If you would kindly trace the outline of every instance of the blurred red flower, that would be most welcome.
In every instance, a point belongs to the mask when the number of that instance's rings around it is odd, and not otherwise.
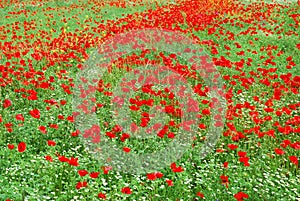
[[[234,150],[238,148],[238,145],[233,144],[229,144],[227,145],[229,149]]]
[[[174,185],[172,180],[166,180],[166,181],[168,185],[169,186],[173,186]]]
[[[228,162],[224,162],[223,164],[224,168],[228,168]]]
[[[82,177],[88,174],[88,171],[84,170],[78,170],[78,174]]]
[[[90,177],[93,178],[98,178],[98,177],[100,173],[101,172],[92,172],[91,174],[90,172]]]
[[[242,192],[238,192],[238,193],[234,195],[234,198],[238,201],[243,201],[244,198],[248,198],[249,197],[246,193]]]
[[[20,142],[18,145],[18,151],[20,152],[24,152],[26,149],[26,143],[24,142]]]
[[[40,118],[40,111],[38,109],[34,109],[29,112],[32,117],[38,119]]]
[[[51,156],[47,155],[46,157],[45,155],[45,159],[51,162],[53,162],[53,160]]]
[[[128,147],[124,147],[123,150],[124,152],[128,153],[132,150]]]
[[[10,150],[14,149],[15,146],[13,144],[9,144],[7,145]]]
[[[68,162],[70,160],[64,156],[58,156],[58,160],[62,162]]]
[[[78,166],[79,165],[78,162],[78,158],[71,157],[68,162],[70,165],[74,166]]]
[[[163,177],[163,173],[157,172],[155,174],[157,178],[159,178]]]
[[[81,182],[78,182],[76,186],[77,189],[84,188],[82,187],[87,187],[87,182],[85,181]]]
[[[148,175],[147,173],[147,178],[150,180],[155,180],[156,178],[156,177],[155,173],[149,173]]]
[[[130,188],[129,187],[126,187],[122,188],[121,192],[124,194],[131,194],[132,192]]]
[[[222,175],[220,177],[222,184],[223,185],[227,186],[225,187],[228,188],[229,183],[228,176]]]
[[[23,121],[24,123],[24,118],[22,114],[17,114],[15,118],[17,119],[15,120]]]
[[[49,140],[48,141],[47,140],[48,146],[55,146],[56,144],[56,142],[51,140]]]
[[[171,168],[173,172],[182,172],[185,170],[180,166],[176,166],[176,163],[172,163],[170,166],[170,168]]]
[[[98,196],[98,198],[105,199],[106,199],[106,195],[102,193],[99,193]]]
[[[274,150],[276,154],[281,155],[285,154],[285,153],[282,149],[278,148],[275,148]]]
[[[46,127],[44,126],[39,126],[39,130],[44,134],[48,133],[47,132]]]
[[[6,98],[3,102],[3,108],[7,108],[11,106],[12,104],[11,100],[7,99]]]
[[[297,156],[290,156],[289,158],[292,163],[296,165],[298,165],[298,160]]]
[[[199,198],[204,198],[204,194],[200,192],[197,192],[196,196],[201,197]]]

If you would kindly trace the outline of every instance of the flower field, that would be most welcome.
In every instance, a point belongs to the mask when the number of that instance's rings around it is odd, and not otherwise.
[[[213,0],[130,0],[101,1],[97,0],[10,0],[1,0],[0,6],[0,200],[11,201],[38,200],[79,201],[110,200],[181,201],[194,200],[225,201],[259,201],[300,200],[299,176],[300,116],[300,1],[265,2],[261,1]],[[187,108],[181,103],[188,100]],[[163,74],[165,69],[169,70],[167,75]]]

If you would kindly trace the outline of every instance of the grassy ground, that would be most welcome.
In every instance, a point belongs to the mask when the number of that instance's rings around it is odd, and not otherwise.
[[[249,200],[296,200],[300,198],[299,189],[299,168],[298,164],[300,140],[299,133],[300,120],[299,69],[300,69],[299,44],[299,8],[298,4],[286,5],[268,5],[252,4],[243,6],[244,10],[233,6],[219,8],[217,18],[212,3],[210,7],[204,8],[193,2],[177,2],[182,12],[186,14],[183,23],[173,2],[157,9],[152,4],[131,6],[122,2],[116,5],[103,4],[98,1],[69,1],[45,2],[37,6],[28,3],[24,6],[11,5],[0,9],[0,15],[5,17],[0,22],[0,67],[2,75],[0,93],[1,100],[0,117],[0,200],[99,200],[102,192],[108,200],[223,200],[243,200],[238,198],[243,193],[247,194]],[[224,78],[228,105],[224,130],[214,150],[204,159],[199,158],[197,150],[203,145],[207,129],[197,129],[197,134],[192,148],[176,161],[176,165],[182,167],[183,172],[177,172],[169,166],[159,171],[164,175],[152,181],[148,174],[125,174],[114,169],[106,173],[104,165],[95,159],[76,132],[76,128],[72,119],[72,107],[74,80],[80,70],[78,65],[83,63],[103,38],[116,35],[115,31],[131,23],[135,26],[142,28],[151,22],[138,21],[141,15],[158,16],[157,26],[165,27],[169,19],[162,16],[172,16],[176,24],[192,32],[200,45],[212,59]],[[121,133],[117,133],[117,137],[111,141],[120,147],[129,147],[134,151],[141,153],[161,148],[173,139],[166,136],[162,139],[155,137],[142,145],[138,139],[133,138],[123,143],[120,139]],[[98,108],[97,113],[102,131],[111,131],[114,125],[111,120],[110,97],[102,92],[97,92],[96,103],[105,105]],[[104,76],[104,84],[113,84],[126,73],[115,66],[113,73]],[[199,19],[200,14],[210,20],[202,29],[193,23]],[[201,122],[208,126],[210,119],[209,115],[202,115]],[[159,106],[159,97],[150,97],[141,93],[141,98],[148,99],[154,98]],[[140,114],[132,111],[133,118],[140,124]],[[231,63],[231,67],[222,65],[222,56]],[[38,108],[41,117],[34,116],[31,111]],[[86,170],[89,174],[81,177],[79,170]],[[129,186],[132,192],[128,194],[121,190]],[[26,142],[26,150],[22,152],[20,143]],[[154,56],[151,52],[144,57],[155,60]],[[199,100],[210,100],[209,96],[199,96]],[[45,56],[39,60],[33,53],[38,53]],[[198,103],[201,109],[208,108],[206,104]],[[191,4],[199,7],[190,12]],[[93,178],[92,172],[101,173]],[[110,88],[106,86],[104,92],[110,92]],[[68,158],[64,163],[62,155]],[[150,108],[140,107],[146,111]],[[88,186],[80,183],[86,181]],[[151,5],[153,10],[149,11]]]

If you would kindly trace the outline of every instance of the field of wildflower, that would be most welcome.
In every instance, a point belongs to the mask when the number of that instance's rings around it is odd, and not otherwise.
[[[295,201],[300,200],[299,175],[300,123],[300,1],[200,0],[106,0],[1,0],[0,6],[0,201],[34,201],[39,200],[78,201],[111,200],[180,201],[197,200],[220,201]],[[154,77],[164,69],[169,69],[170,74]],[[188,98],[188,108],[180,103]],[[192,92],[182,95],[188,87]],[[152,156],[148,162],[146,156]],[[166,150],[163,155],[159,150]]]

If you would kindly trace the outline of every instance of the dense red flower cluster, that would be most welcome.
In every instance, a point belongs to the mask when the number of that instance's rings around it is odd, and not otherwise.
[[[269,36],[275,35],[278,41],[283,39],[282,35],[299,37],[299,16],[293,8],[288,13],[290,21],[287,30],[282,29],[288,22],[278,23],[272,16],[288,6],[272,4],[250,5],[245,7],[230,0],[222,1],[200,0],[186,0],[137,13],[124,15],[119,19],[103,21],[97,13],[106,3],[89,0],[89,2],[97,5],[90,9],[95,13],[94,17],[87,16],[83,23],[78,20],[76,31],[69,31],[65,26],[58,29],[52,28],[47,31],[38,28],[42,24],[48,27],[56,26],[58,21],[53,20],[53,15],[46,12],[56,10],[49,7],[42,11],[47,17],[48,21],[42,22],[31,20],[21,22],[17,21],[0,27],[0,62],[0,87],[6,94],[1,100],[0,126],[2,131],[12,137],[5,141],[5,147],[11,154],[16,150],[23,156],[35,148],[40,149],[36,144],[18,133],[18,129],[26,125],[33,125],[30,135],[38,134],[41,142],[38,146],[46,145],[46,155],[41,156],[51,164],[57,163],[73,168],[79,168],[77,177],[86,180],[77,182],[75,189],[86,188],[91,180],[96,180],[103,175],[109,176],[112,166],[102,166],[100,170],[87,171],[78,161],[80,157],[69,157],[56,153],[57,161],[54,153],[62,144],[58,139],[65,138],[64,126],[74,125],[76,114],[63,114],[64,109],[70,105],[69,97],[73,95],[74,79],[68,74],[72,71],[81,71],[84,67],[81,63],[89,58],[88,50],[117,35],[132,30],[148,28],[161,28],[186,34],[208,50],[214,64],[222,73],[222,78],[226,83],[224,87],[227,104],[225,130],[222,136],[227,144],[216,149],[217,154],[232,154],[240,166],[248,168],[251,155],[250,151],[244,151],[246,142],[259,148],[265,145],[261,142],[265,139],[271,139],[279,144],[273,144],[268,155],[273,159],[287,161],[292,168],[299,168],[299,157],[295,154],[300,148],[300,142],[294,139],[300,132],[300,101],[289,102],[289,98],[300,94],[300,77],[297,72],[299,58],[289,54],[289,50],[283,49],[276,43],[261,45],[261,37],[257,35],[261,32]],[[159,140],[171,140],[177,137],[175,130],[181,127],[189,131],[189,122],[177,123],[174,119],[178,118],[184,113],[173,92],[168,89],[155,91],[153,85],[143,85],[140,92],[152,97],[147,100],[139,96],[130,98],[128,109],[132,112],[139,115],[136,121],[131,124],[130,131],[124,131],[120,125],[111,125],[106,119],[103,125],[106,129],[103,136],[122,143],[123,151],[129,154],[133,149],[128,146],[135,131],[149,126],[152,117],[150,113],[143,111],[143,108],[154,107],[156,99],[160,98],[158,109],[169,115],[172,119],[164,125],[153,125]],[[152,58],[150,50],[144,50],[139,54],[131,54],[113,61],[111,66],[128,71],[132,70],[132,66],[164,63],[183,77],[196,81],[200,79],[194,69],[180,63],[177,55],[160,52],[158,57]],[[205,107],[200,107],[195,103],[187,112],[199,112],[198,119],[208,118],[212,114],[213,101],[208,101],[209,88],[197,82],[192,88],[195,94],[202,98],[201,102]],[[101,143],[100,135],[103,129],[95,124],[84,132],[78,130],[67,131],[72,140],[82,134],[86,138],[92,137],[94,143]],[[143,4],[143,0],[129,1],[112,0],[108,5],[124,8],[133,7]],[[2,18],[12,19],[19,15],[34,16],[38,14],[34,10],[17,8]],[[112,83],[98,82],[97,91],[106,97],[112,97]],[[154,181],[166,176],[163,172],[147,173],[147,180]],[[178,166],[175,162],[170,165],[172,174],[186,171],[186,166]],[[241,191],[233,195],[239,201],[249,198],[247,193]],[[51,94],[58,90],[65,96],[60,99],[50,98],[44,94]],[[229,177],[224,174],[220,176],[222,185],[229,189]],[[94,112],[107,106],[92,99],[96,106],[90,110]],[[172,177],[162,181],[172,188],[176,182]],[[129,186],[118,189],[123,194],[132,194],[132,190]],[[68,24],[71,20],[59,14],[60,23]],[[202,122],[197,125],[200,131],[204,131],[209,127]],[[224,173],[230,168],[229,162],[222,160]],[[296,55],[300,51],[300,44],[293,44],[293,51]],[[241,96],[252,92],[248,100],[237,100]],[[106,192],[99,192],[97,198],[106,199]],[[90,109],[83,103],[80,108],[88,113]],[[200,192],[194,192],[198,198],[204,198],[204,194]],[[274,28],[269,28],[261,22],[274,24]],[[205,32],[209,39],[202,38],[199,33]],[[247,40],[242,43],[236,39],[243,36]],[[115,98],[113,102],[123,104],[122,100]],[[236,33],[225,25],[239,29]],[[127,94],[129,85],[121,89]],[[110,66],[108,70],[111,74],[115,69]],[[27,108],[22,108],[24,103],[29,103]],[[82,5],[73,6],[84,10]],[[0,6],[3,7],[8,2],[4,1]],[[241,120],[248,123],[237,124]],[[79,15],[73,15],[76,20]],[[31,5],[37,4],[32,0]],[[192,51],[187,47],[186,52]],[[231,177],[230,183],[235,179]],[[199,136],[195,136],[195,142]],[[251,24],[249,28],[244,27]]]

